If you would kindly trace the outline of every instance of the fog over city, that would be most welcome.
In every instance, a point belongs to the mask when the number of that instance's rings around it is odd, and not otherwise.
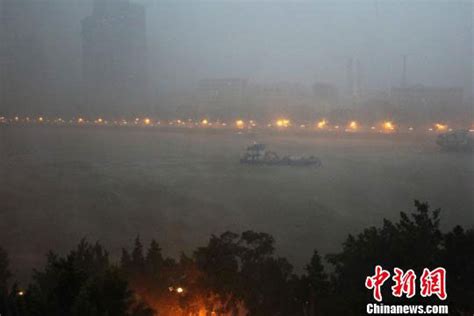
[[[345,83],[345,66],[348,58],[356,58],[360,60],[363,70],[363,85],[370,90],[388,90],[391,86],[400,84],[402,73],[402,55],[408,55],[408,74],[411,84],[421,83],[426,85],[459,86],[469,89],[472,72],[472,4],[467,1],[416,1],[409,4],[405,1],[270,1],[178,2],[172,5],[151,1],[148,5],[148,26],[150,58],[163,75],[157,70],[155,76],[168,84],[186,82],[209,77],[237,77],[248,78],[256,82],[274,82],[285,81],[309,84],[315,81],[325,81],[343,87]]]
[[[0,316],[128,315],[221,315],[284,316],[359,315],[354,307],[372,294],[364,287],[366,274],[379,264],[417,270],[445,265],[451,274],[448,302],[453,315],[472,315],[474,232],[474,62],[473,2],[469,0],[339,0],[285,1],[267,0],[0,0]],[[251,312],[238,314],[221,307],[229,302]],[[131,307],[151,307],[155,312],[131,314]],[[121,299],[114,296],[121,291],[108,290],[109,282],[125,290]],[[36,313],[9,313],[27,306]],[[111,306],[123,306],[123,314],[110,310]]]
[[[1,11],[2,35],[2,101],[0,109],[4,114],[97,115],[113,116],[143,114],[162,116],[234,116],[253,111],[249,116],[271,118],[270,112],[305,116],[309,107],[312,116],[325,115],[330,110],[388,102],[396,107],[402,103],[395,95],[393,88],[414,88],[420,99],[430,99],[428,90],[437,95],[431,103],[442,103],[448,108],[434,110],[460,113],[472,110],[473,42],[472,1],[177,1],[129,1],[55,0],[2,0]],[[202,95],[215,93],[226,79],[236,79],[237,93],[219,91],[225,100],[213,100],[217,103],[231,101],[231,109],[217,111],[211,101]],[[290,96],[276,101],[262,91],[273,89]],[[257,110],[264,102],[276,104],[265,110]],[[208,88],[202,89],[202,80],[214,80]],[[122,95],[111,97],[109,90],[121,90]],[[434,89],[456,89],[457,98],[449,98],[452,91]],[[423,107],[419,104],[404,104],[405,107]],[[327,93],[335,95],[327,101]],[[323,89],[312,89],[315,84]],[[281,102],[286,104],[283,112]]]

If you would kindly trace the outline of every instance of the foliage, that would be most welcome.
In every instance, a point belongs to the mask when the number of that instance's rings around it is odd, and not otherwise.
[[[421,275],[423,268],[433,268],[444,265],[447,269],[449,274],[448,283],[452,280],[451,273],[456,273],[471,280],[474,275],[471,267],[465,262],[472,262],[472,250],[470,255],[463,251],[474,246],[473,240],[465,240],[463,249],[455,248],[459,241],[466,237],[457,229],[443,236],[439,228],[439,210],[430,211],[429,204],[415,201],[415,209],[410,216],[402,211],[398,224],[385,219],[381,228],[370,227],[366,229],[356,237],[349,235],[343,244],[343,248],[340,253],[328,255],[327,259],[334,267],[331,284],[332,290],[330,304],[338,308],[337,314],[352,315],[357,315],[361,314],[367,303],[372,301],[371,293],[362,286],[366,277],[373,274],[375,265],[381,265],[384,269],[392,271],[396,267],[406,270],[413,269],[417,275]],[[406,300],[395,298],[390,293],[390,286],[386,286],[383,297],[386,304],[402,302]],[[410,300],[410,304],[420,304],[432,302],[433,300],[417,296]],[[453,314],[458,307],[451,304],[450,310]],[[472,282],[465,287],[472,289],[474,283]],[[449,293],[449,297],[454,297],[456,293]],[[451,256],[456,258],[456,264]],[[448,250],[451,254],[447,255]]]
[[[100,316],[107,316],[112,315],[121,316],[145,315],[140,313],[143,309],[137,310],[133,295],[129,288],[126,280],[119,269],[110,263],[108,254],[100,244],[90,244],[86,240],[82,240],[77,247],[64,257],[58,255],[52,252],[48,254],[46,265],[43,270],[34,272],[33,280],[24,297],[24,315],[38,316],[43,315],[59,316],[66,315],[77,316],[81,315]],[[147,315],[154,315],[150,311]]]
[[[4,249],[0,248],[0,315],[3,315],[7,313],[8,299],[8,281],[11,276],[9,269],[9,261],[7,253]]]
[[[474,228],[466,231],[461,227],[457,226],[450,232],[444,236],[443,244],[442,259],[443,265],[448,272],[448,278],[447,287],[449,305],[455,307],[450,310],[453,314],[457,313],[460,315],[470,315],[474,314]]]
[[[448,272],[448,304],[452,315],[471,315],[474,311],[474,229],[466,230],[459,226],[446,233],[440,232],[440,210],[431,211],[428,204],[415,201],[415,210],[409,214],[401,212],[399,222],[384,220],[381,227],[369,227],[356,236],[348,235],[340,252],[325,256],[333,271],[329,275],[325,270],[325,263],[316,249],[301,276],[293,274],[293,268],[287,260],[275,255],[275,242],[272,236],[265,233],[246,231],[240,234],[229,232],[211,236],[206,246],[197,248],[190,257],[184,254],[177,260],[164,257],[158,243],[153,239],[146,248],[138,236],[130,250],[124,249],[118,267],[111,263],[108,254],[101,245],[82,240],[76,248],[63,257],[52,252],[48,254],[46,265],[41,271],[35,271],[31,284],[22,296],[16,283],[9,287],[10,274],[7,254],[0,247],[0,314],[9,316],[72,315],[108,316],[195,315],[203,311],[220,315],[239,315],[243,312],[253,316],[268,315],[306,316],[327,315],[363,315],[366,304],[373,301],[371,294],[364,286],[365,277],[374,274],[374,265],[382,265],[387,271],[397,267],[405,270],[413,268],[418,276],[423,268],[445,267]],[[405,303],[404,299],[399,299],[386,292],[383,303]],[[410,300],[410,304],[429,303],[435,300],[416,297]],[[390,285],[383,289],[390,292]]]

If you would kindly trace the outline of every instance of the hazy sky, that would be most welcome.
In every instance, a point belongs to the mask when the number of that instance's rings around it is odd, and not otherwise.
[[[395,1],[389,0],[345,1],[341,0],[329,1],[163,1],[143,0],[147,7],[149,48],[152,76],[164,87],[178,87],[185,83],[191,85],[198,78],[227,76],[244,77],[257,81],[294,81],[308,83],[318,80],[344,85],[345,64],[349,57],[359,58],[364,72],[363,83],[367,88],[384,89],[400,82],[403,54],[408,56],[408,83],[422,83],[428,85],[461,85],[468,89],[472,86],[472,1]]]
[[[151,86],[157,90],[179,90],[184,87],[192,88],[198,79],[218,77],[244,77],[256,82],[299,82],[309,85],[316,81],[324,81],[337,84],[342,89],[345,85],[345,68],[348,58],[359,59],[363,70],[362,83],[365,88],[387,90],[401,81],[403,54],[408,56],[408,82],[412,84],[464,86],[467,96],[472,88],[473,65],[473,2],[469,0],[427,0],[423,1],[411,0],[398,1],[389,0],[235,1],[227,0],[211,1],[189,0],[133,0],[144,4],[147,9],[149,70],[152,79]],[[63,64],[54,66],[65,70],[61,78],[80,78],[81,60],[81,39],[80,20],[91,13],[93,0],[33,0],[55,2],[62,8],[53,14],[46,13],[41,18],[47,21],[57,21],[45,30],[43,51],[53,65],[58,61]],[[77,69],[73,74],[69,69]]]

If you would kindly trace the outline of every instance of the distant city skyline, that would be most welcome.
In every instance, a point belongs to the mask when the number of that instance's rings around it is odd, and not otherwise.
[[[304,83],[323,81],[335,84],[342,88],[346,83],[346,63],[349,58],[359,61],[364,69],[363,85],[368,89],[389,91],[392,86],[400,85],[402,79],[403,59],[406,55],[408,83],[438,86],[461,86],[467,91],[472,90],[472,3],[468,1],[436,2],[415,2],[379,1],[376,8],[373,1],[352,1],[244,2],[233,1],[222,3],[194,1],[173,3],[158,1],[143,1],[147,3],[150,52],[156,52],[157,57],[151,60],[157,67],[156,77],[166,86],[181,85],[186,82],[191,85],[201,78],[218,77],[242,77],[257,82],[271,82],[288,81]]]
[[[92,99],[99,99],[98,90],[108,90],[102,83],[108,83],[111,90],[117,83],[117,94],[108,93],[108,103],[115,103],[114,111],[134,113],[138,108],[136,100],[149,88],[149,100],[150,111],[178,107],[195,102],[192,96],[203,79],[239,78],[253,85],[271,85],[283,82],[305,86],[309,91],[314,84],[327,84],[337,88],[339,96],[389,93],[395,87],[421,85],[428,87],[462,88],[466,101],[472,102],[473,57],[472,6],[470,1],[435,2],[423,3],[415,2],[381,1],[375,6],[373,1],[324,1],[284,3],[272,2],[131,1],[143,5],[143,16],[134,20],[147,25],[120,28],[120,22],[106,32],[89,30],[89,35],[96,32],[97,37],[91,42],[106,44],[107,38],[115,37],[119,40],[110,45],[105,56],[90,54],[91,44],[81,34],[82,22],[97,14],[97,4],[112,3],[116,6],[127,1],[94,0],[46,0],[41,3],[29,0],[1,0],[2,43],[0,61],[3,107],[10,111],[80,113],[94,107]],[[352,79],[348,79],[347,62],[352,59]],[[126,81],[139,73],[149,79]],[[110,66],[111,61],[107,56],[116,56],[116,66]],[[13,13],[10,8],[29,8]],[[127,93],[123,87],[131,88]]]
[[[93,13],[82,20],[82,62],[84,90],[84,100],[83,113],[112,113],[116,115],[136,115],[150,112],[148,93],[148,59],[146,29],[146,16],[144,7],[126,0],[94,0]]]

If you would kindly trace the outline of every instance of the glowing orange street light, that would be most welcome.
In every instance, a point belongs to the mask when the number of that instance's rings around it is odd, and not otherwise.
[[[77,122],[79,123],[83,123],[84,121],[84,119],[82,118],[78,118]]]
[[[350,125],[348,126],[350,130],[357,130],[358,128],[358,123],[356,121],[352,121],[348,124]]]
[[[43,117],[39,117],[38,120],[39,122],[43,122],[44,118],[43,120]]]
[[[436,123],[435,126],[437,131],[446,131],[448,129],[448,125],[439,123]]]
[[[243,120],[237,120],[235,123],[235,124],[237,128],[243,128],[245,124]]]
[[[145,118],[143,121],[145,125],[149,125],[151,122],[152,121],[148,118]]]
[[[279,119],[276,121],[276,125],[279,127],[281,127],[285,128],[290,126],[290,121],[287,119]]]
[[[203,119],[201,122],[202,125],[208,125],[209,123],[210,122],[206,119]]]
[[[185,291],[184,290],[182,287],[178,287],[177,289],[176,287],[176,292],[180,294],[181,294]]]
[[[395,129],[395,125],[390,121],[385,121],[383,124],[383,129],[386,131],[393,131]]]
[[[324,118],[323,120],[318,122],[317,125],[318,128],[321,129],[325,128],[327,126],[327,122]]]

